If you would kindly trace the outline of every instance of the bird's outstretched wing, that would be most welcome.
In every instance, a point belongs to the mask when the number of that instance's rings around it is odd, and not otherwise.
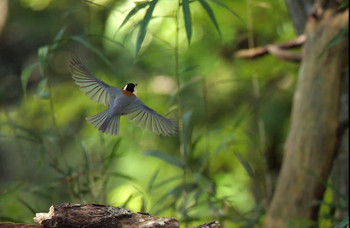
[[[176,121],[166,118],[159,114],[157,112],[143,104],[144,103],[135,96],[135,101],[132,102],[129,107],[124,110],[124,114],[128,117],[129,121],[134,121],[136,125],[141,127],[142,129],[146,129],[152,131],[157,134],[161,134],[166,136],[177,135],[177,126]]]
[[[84,92],[91,100],[96,102],[100,104],[100,103],[104,103],[105,105],[109,105],[109,100],[122,93],[120,89],[109,85],[98,78],[92,74],[82,62],[80,58],[73,57],[70,62],[70,69],[72,74],[72,78],[74,79],[76,84],[79,86],[80,90]]]

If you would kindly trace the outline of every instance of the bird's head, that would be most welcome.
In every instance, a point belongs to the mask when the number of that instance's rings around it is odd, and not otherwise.
[[[123,90],[125,90],[130,92],[136,95],[137,95],[137,91],[136,86],[137,88],[137,83],[133,84],[135,83],[129,83],[123,87]]]

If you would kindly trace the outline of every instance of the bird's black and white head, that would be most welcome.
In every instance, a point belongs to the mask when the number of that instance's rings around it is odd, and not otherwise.
[[[123,90],[125,90],[130,92],[136,95],[137,95],[137,91],[136,86],[137,88],[137,83],[133,84],[135,83],[129,83],[123,87]]]

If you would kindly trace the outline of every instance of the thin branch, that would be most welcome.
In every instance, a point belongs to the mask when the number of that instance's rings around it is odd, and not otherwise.
[[[302,58],[302,57],[301,53],[297,53],[288,51],[287,49],[289,49],[302,46],[305,42],[306,40],[306,36],[307,35],[303,34],[290,41],[284,43],[276,44],[270,44],[254,48],[238,50],[235,54],[236,59],[237,58],[245,58],[252,59],[263,56],[267,54],[270,54],[281,60],[295,62],[300,62]]]

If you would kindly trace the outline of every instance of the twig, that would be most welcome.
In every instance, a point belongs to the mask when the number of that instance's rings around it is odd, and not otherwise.
[[[263,56],[263,55],[270,54],[281,60],[295,62],[300,62],[303,56],[299,53],[291,52],[285,49],[289,49],[302,46],[305,43],[306,39],[306,35],[303,34],[290,41],[284,43],[276,44],[270,44],[254,48],[248,49],[243,49],[236,52],[235,53],[235,57],[238,58],[245,58],[252,59]]]

